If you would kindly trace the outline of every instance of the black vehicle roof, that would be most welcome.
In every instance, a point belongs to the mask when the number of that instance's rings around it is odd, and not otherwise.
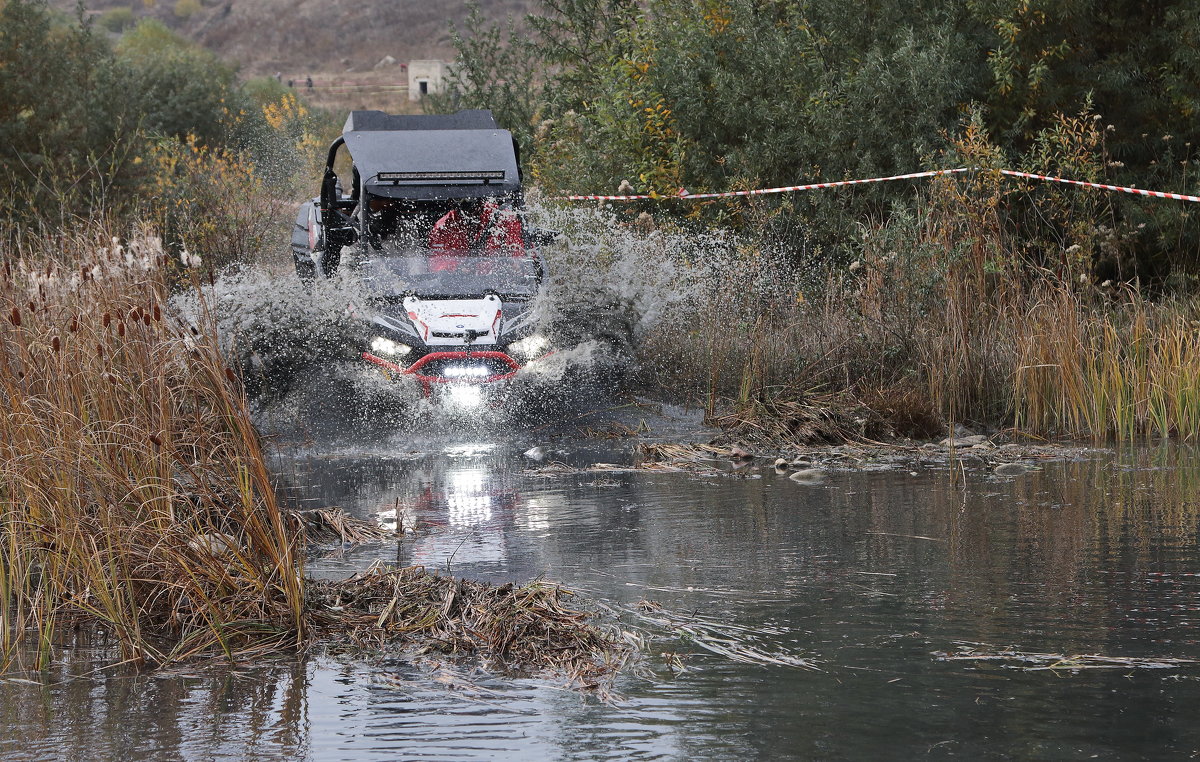
[[[350,112],[343,129],[343,133],[366,131],[446,130],[478,130],[501,129],[490,110],[461,110],[455,114],[433,115],[393,115],[377,110],[357,110]]]
[[[380,111],[352,111],[347,119],[343,134],[346,145],[369,193],[393,198],[442,199],[509,195],[521,190],[516,145],[509,131],[500,129],[489,110],[464,110],[450,115],[390,115]],[[387,173],[406,173],[403,179],[387,179]]]

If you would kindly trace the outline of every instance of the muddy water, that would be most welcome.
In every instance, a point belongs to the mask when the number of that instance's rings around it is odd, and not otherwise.
[[[623,625],[648,639],[641,666],[618,679],[616,703],[606,704],[544,681],[487,678],[467,664],[412,663],[391,656],[368,663],[332,658],[146,676],[89,676],[87,653],[43,683],[0,682],[0,758],[377,759],[900,759],[927,758],[1182,759],[1200,751],[1200,667],[1023,670],[1018,662],[947,661],[934,654],[960,649],[1200,659],[1200,459],[1183,447],[1097,454],[1088,460],[1052,463],[1015,479],[940,470],[832,474],[820,485],[799,485],[766,469],[738,475],[611,473],[532,474],[522,451],[537,440],[426,442],[414,453],[407,445],[314,449],[284,460],[280,470],[311,498],[411,530],[394,546],[328,551],[309,565],[312,575],[342,576],[379,558],[492,580],[554,579],[621,612]],[[621,448],[566,441],[552,458],[579,466],[621,459]]]

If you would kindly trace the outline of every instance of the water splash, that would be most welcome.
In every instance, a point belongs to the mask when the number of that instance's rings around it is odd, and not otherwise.
[[[557,352],[523,368],[512,381],[502,404],[491,404],[471,413],[424,399],[419,384],[388,379],[357,356],[367,337],[367,327],[349,315],[346,306],[367,301],[354,277],[340,276],[306,285],[292,272],[252,264],[222,275],[206,291],[203,303],[193,294],[176,298],[183,313],[195,316],[205,310],[216,323],[225,353],[241,372],[262,421],[271,429],[299,420],[303,429],[392,429],[445,424],[466,425],[481,418],[541,422],[619,391],[638,365],[640,344],[651,330],[696,331],[697,316],[726,305],[730,294],[770,299],[782,287],[792,290],[795,271],[783,258],[758,251],[749,258],[745,242],[727,231],[701,233],[669,232],[626,223],[602,209],[567,209],[535,205],[529,212],[532,224],[561,231],[560,241],[543,251],[549,277],[532,310],[539,330],[551,337]]]

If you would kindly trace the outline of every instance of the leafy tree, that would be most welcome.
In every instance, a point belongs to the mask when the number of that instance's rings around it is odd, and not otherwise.
[[[230,130],[249,110],[249,102],[238,89],[235,70],[217,59],[214,55],[186,41],[154,19],[144,19],[118,42],[116,53],[124,69],[125,83],[132,100],[131,108],[142,117],[142,127],[151,134],[181,138],[193,135],[206,145],[225,145],[237,136]]]
[[[485,19],[477,2],[471,2],[465,26],[465,35],[454,28],[451,35],[458,50],[458,58],[450,75],[445,93],[426,96],[427,110],[444,113],[464,108],[490,108],[501,125],[513,132],[522,146],[528,145],[541,93],[537,78],[540,69],[538,55],[529,43],[528,37],[520,33],[513,18],[509,17],[506,29]]]
[[[120,70],[115,66],[108,45],[81,20],[71,24],[56,24],[42,0],[9,0],[0,7],[0,170],[9,214],[18,217],[46,210],[55,202],[63,205],[67,194],[86,196],[122,183],[133,160],[130,141],[137,122],[126,113]]]

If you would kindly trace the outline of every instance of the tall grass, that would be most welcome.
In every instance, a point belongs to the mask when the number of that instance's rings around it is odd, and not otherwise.
[[[1200,433],[1200,302],[1194,299],[1148,300],[1131,290],[1124,290],[1096,304],[1065,288],[1056,288],[1033,299],[1014,332],[1017,364],[1011,376],[1015,425],[1029,430],[1130,440],[1141,438],[1174,436],[1191,440]]]
[[[932,190],[913,213],[895,212],[884,222],[865,230],[859,258],[848,266],[825,263],[808,271],[785,266],[786,258],[767,255],[768,246],[721,272],[683,326],[667,321],[651,331],[643,344],[643,360],[664,387],[704,408],[713,421],[759,422],[759,430],[781,431],[772,416],[822,404],[851,410],[852,417],[841,416],[838,431],[854,431],[847,421],[863,420],[865,437],[882,422],[896,435],[930,436],[956,423],[1017,430],[1035,436],[1130,440],[1169,436],[1190,440],[1200,436],[1200,299],[1195,294],[1149,295],[1134,283],[1096,285],[1073,264],[1056,270],[1028,266],[995,217],[1001,193],[986,173]],[[874,423],[861,407],[879,414]]]
[[[38,661],[43,667],[66,630],[81,629],[106,639],[132,664],[157,665],[201,653],[221,653],[231,658],[261,649],[299,642],[305,638],[299,534],[280,511],[243,398],[220,355],[211,325],[192,325],[171,311],[167,303],[169,273],[176,269],[153,237],[142,236],[123,245],[114,239],[79,234],[5,250],[0,278],[0,539],[0,670],[26,651],[17,647],[30,630],[38,632]]]

